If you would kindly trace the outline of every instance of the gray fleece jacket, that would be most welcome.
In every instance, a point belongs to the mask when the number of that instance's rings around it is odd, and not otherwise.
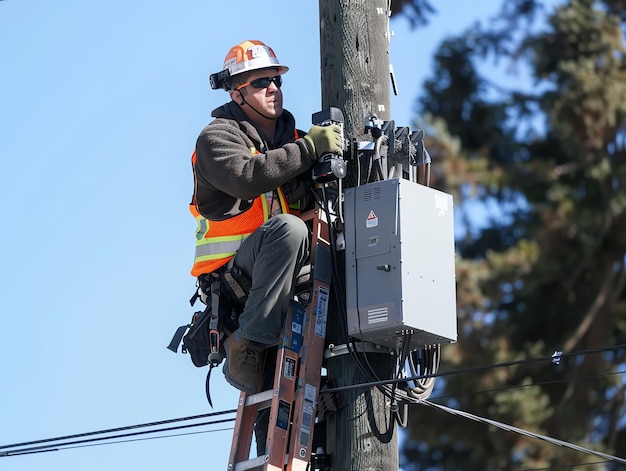
[[[317,158],[310,153],[302,137],[305,133],[298,131],[299,139],[295,138],[295,120],[292,114],[285,109],[278,119],[274,140],[270,143],[246,116],[237,103],[231,101],[216,109],[211,114],[215,119],[202,130],[196,142],[195,187],[194,192],[198,210],[203,217],[212,220],[224,220],[248,209],[256,197],[281,186],[289,203],[292,204],[306,196],[304,181],[311,176],[309,170]],[[251,148],[258,150],[259,154],[251,155]]]

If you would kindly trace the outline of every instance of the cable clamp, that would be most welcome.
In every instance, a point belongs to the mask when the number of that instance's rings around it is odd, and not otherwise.
[[[352,352],[367,353],[387,353],[390,355],[395,355],[394,351],[386,347],[368,342],[363,342],[335,345],[330,343],[328,347],[324,352],[324,359],[327,359],[348,354]]]

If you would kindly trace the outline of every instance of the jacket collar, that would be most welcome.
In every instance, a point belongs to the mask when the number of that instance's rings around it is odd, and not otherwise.
[[[256,139],[260,143],[271,144],[271,148],[277,148],[289,142],[293,142],[295,126],[295,119],[291,113],[285,109],[277,121],[276,132],[273,143],[268,143],[262,138],[261,134],[254,124],[250,121],[241,108],[236,102],[230,101],[212,111],[211,116],[215,118],[227,119],[237,121],[250,137]]]

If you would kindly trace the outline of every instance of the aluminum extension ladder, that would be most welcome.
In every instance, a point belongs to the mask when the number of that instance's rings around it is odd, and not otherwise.
[[[306,471],[311,459],[317,402],[320,386],[332,270],[328,225],[321,210],[317,208],[300,216],[308,224],[312,234],[309,277],[306,283],[310,287],[306,295],[291,304],[278,348],[274,377],[273,388],[254,394],[241,393],[239,401],[227,471],[257,470],[270,471]],[[270,408],[265,455],[249,458],[257,412]]]

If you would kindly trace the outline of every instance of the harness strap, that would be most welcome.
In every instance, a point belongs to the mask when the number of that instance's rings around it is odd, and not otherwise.
[[[222,275],[232,290],[237,299],[237,300],[241,300],[245,298],[247,294],[238,282],[234,278],[231,271],[227,271]]]
[[[200,288],[198,288],[194,293],[192,297],[191,297],[189,301],[192,307],[200,296],[199,292]]]
[[[216,271],[209,274],[199,276],[196,291],[189,301],[192,307],[198,299],[208,306],[210,296],[210,305],[211,313],[208,319],[209,337],[209,350],[208,363],[209,369],[206,377],[205,388],[206,397],[211,407],[213,407],[210,391],[210,379],[212,370],[224,361],[223,355],[220,351],[220,343],[226,335],[230,334],[226,329],[223,334],[219,329],[220,297],[224,296],[227,301],[236,301],[241,304],[245,303],[251,282],[242,274],[240,269],[234,265],[234,256],[228,263]],[[188,324],[178,328],[167,348],[176,353],[186,332],[192,324]],[[222,287],[222,280],[227,283]]]
[[[218,279],[211,284],[211,298],[212,308],[211,317],[209,323],[209,340],[210,344],[209,363],[209,370],[207,374],[205,385],[205,390],[207,399],[211,407],[213,407],[210,391],[210,378],[212,370],[222,362],[223,358],[222,354],[220,352],[220,332],[218,331],[220,292],[220,281]]]
[[[231,300],[243,305],[246,301],[251,287],[251,280],[243,274],[242,270],[238,266],[234,264],[234,258],[228,262],[226,269],[221,275],[226,283],[224,295],[230,298]]]
[[[170,343],[167,348],[177,354],[178,348],[184,335],[188,328],[189,328],[190,324],[182,325],[182,326],[178,327]]]
[[[210,391],[210,378],[212,370],[216,365],[210,363],[209,368],[209,370],[207,374],[205,385],[205,389],[206,395],[209,405],[213,408]]]
[[[211,297],[212,309],[209,327],[210,331],[217,330],[218,326],[219,316],[220,280],[218,279],[211,284]]]

